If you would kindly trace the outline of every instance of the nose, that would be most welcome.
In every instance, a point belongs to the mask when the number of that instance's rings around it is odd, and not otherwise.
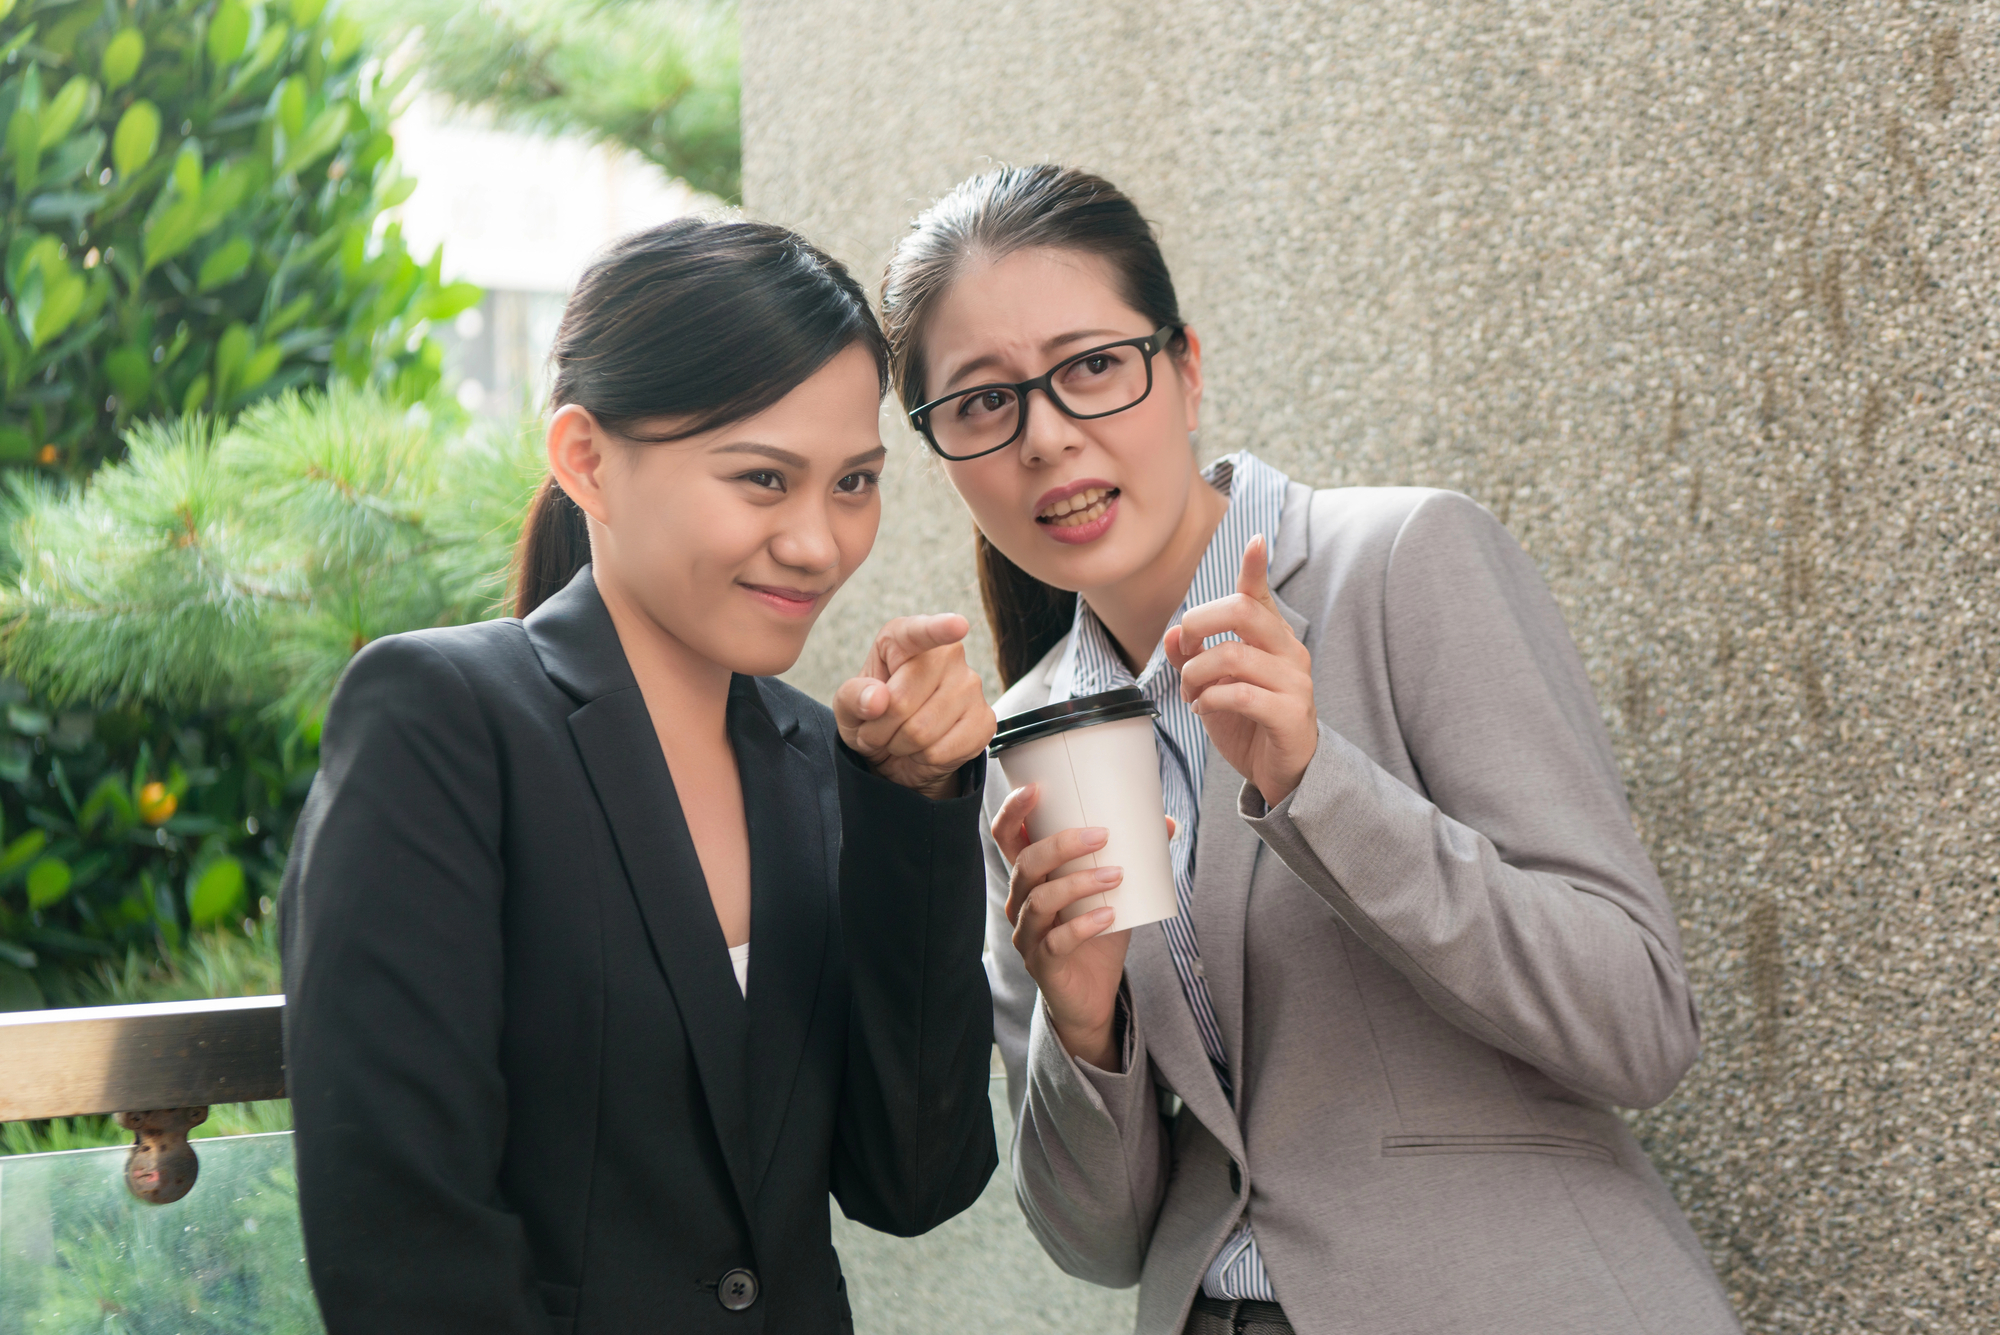
[[[1044,391],[1037,402],[1037,391],[1030,390],[1023,404],[1023,411],[1028,415],[1019,448],[1021,461],[1028,466],[1042,466],[1055,463],[1067,454],[1081,450],[1088,439],[1078,422],[1058,408]]]
[[[840,553],[827,510],[823,504],[807,503],[785,507],[786,517],[768,546],[772,556],[784,567],[819,576],[839,566]]]

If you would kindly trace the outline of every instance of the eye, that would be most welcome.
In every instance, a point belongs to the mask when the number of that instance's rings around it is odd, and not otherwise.
[[[845,495],[865,495],[879,485],[879,474],[871,471],[857,471],[844,476],[836,482],[835,489],[837,493]]]
[[[779,492],[786,490],[783,475],[774,470],[763,469],[738,474],[736,480],[746,482],[761,489]]]
[[[996,414],[1011,411],[1015,402],[1013,390],[1004,388],[991,388],[966,395],[958,401],[954,416],[967,421],[978,421]]]
[[[1088,354],[1067,365],[1062,372],[1062,377],[1066,382],[1073,383],[1103,376],[1117,369],[1122,363],[1122,349],[1113,349]]]

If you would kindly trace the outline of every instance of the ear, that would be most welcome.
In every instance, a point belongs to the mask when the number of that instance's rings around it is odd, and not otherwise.
[[[578,404],[563,405],[552,417],[547,430],[546,451],[551,473],[568,496],[589,516],[601,524],[608,523],[605,493],[609,441],[593,414]]]
[[[1203,391],[1200,338],[1192,325],[1182,329],[1186,348],[1181,354],[1167,353],[1181,378],[1187,419],[1185,428],[1191,433],[1199,429],[1199,412]]]

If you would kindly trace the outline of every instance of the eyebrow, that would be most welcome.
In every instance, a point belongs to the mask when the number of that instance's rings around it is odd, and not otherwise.
[[[776,446],[755,442],[739,442],[717,447],[713,452],[719,454],[746,454],[764,458],[794,469],[805,470],[810,468],[812,462],[804,456]],[[885,446],[879,444],[873,448],[850,457],[841,464],[842,469],[886,458],[887,451]]]
[[[1112,329],[1086,329],[1074,331],[1048,339],[1040,346],[1043,353],[1052,353],[1068,345],[1087,339],[1100,339],[1112,341],[1131,336]],[[990,353],[965,363],[945,383],[944,392],[948,392],[969,375],[997,364],[1000,359],[999,355]]]

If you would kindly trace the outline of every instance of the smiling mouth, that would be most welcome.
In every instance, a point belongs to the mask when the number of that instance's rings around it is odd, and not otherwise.
[[[1036,515],[1036,523],[1062,528],[1077,527],[1091,523],[1103,517],[1121,490],[1115,487],[1094,487],[1058,501]]]
[[[772,603],[790,609],[802,609],[812,606],[824,595],[820,592],[784,587],[745,583],[744,588]]]

